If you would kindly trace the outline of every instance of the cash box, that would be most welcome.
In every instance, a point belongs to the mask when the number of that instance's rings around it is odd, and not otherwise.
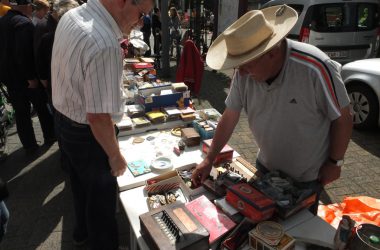
[[[168,84],[166,85],[146,88],[138,90],[138,94],[136,97],[136,103],[141,104],[145,108],[145,112],[149,112],[153,109],[157,109],[163,107],[174,106],[178,106],[178,101],[183,98],[184,107],[188,107],[190,102],[190,92],[176,92],[172,90],[172,84]]]
[[[226,198],[226,201],[230,204],[245,216],[252,220],[254,222],[259,222],[271,218],[275,210],[275,205],[274,201],[269,198],[259,191],[246,183],[241,183],[228,187]]]

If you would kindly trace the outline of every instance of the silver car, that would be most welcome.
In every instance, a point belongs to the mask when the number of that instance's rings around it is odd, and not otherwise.
[[[380,117],[379,113],[380,107],[380,58],[375,58],[371,59],[359,60],[344,65],[342,68],[342,77],[349,95],[351,101],[351,105],[354,113],[354,127],[360,129],[366,129],[373,128],[380,125]]]
[[[275,5],[287,4],[298,12],[299,18],[296,24],[288,34],[288,38],[297,40],[314,45],[326,53],[329,57],[342,64],[358,60],[376,57],[378,52],[380,36],[378,23],[379,21],[379,0],[278,0],[272,0],[265,4],[263,8]]]

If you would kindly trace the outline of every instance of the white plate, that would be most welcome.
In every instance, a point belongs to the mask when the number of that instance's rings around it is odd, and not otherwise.
[[[171,162],[170,158],[166,157],[159,157],[152,161],[151,167],[156,170],[161,171],[167,171],[173,168],[172,162]]]

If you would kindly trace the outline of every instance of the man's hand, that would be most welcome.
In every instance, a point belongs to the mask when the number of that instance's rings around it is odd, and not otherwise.
[[[207,158],[201,162],[192,173],[192,182],[195,187],[197,187],[203,183],[209,175],[212,167],[212,162],[210,162]]]
[[[116,177],[123,175],[126,170],[127,163],[123,156],[120,154],[119,154],[114,157],[110,158],[109,157],[109,162],[111,169],[111,174]]]
[[[340,177],[341,171],[341,167],[334,164],[328,161],[324,163],[320,169],[318,178],[322,185],[323,186],[324,186],[336,180]]]

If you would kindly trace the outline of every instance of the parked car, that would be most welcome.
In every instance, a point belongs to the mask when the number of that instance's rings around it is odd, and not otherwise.
[[[354,128],[363,129],[373,128],[380,125],[380,117],[379,113],[380,107],[380,58],[375,58],[373,59],[368,59],[356,61],[343,65],[341,74],[350,98],[352,107],[354,114]]]
[[[289,38],[312,44],[324,51],[331,58],[342,64],[357,60],[376,57],[378,51],[380,35],[379,28],[379,0],[280,0],[272,0],[263,5],[263,8],[276,5],[286,4],[295,9],[299,13],[299,18],[296,24],[289,34]]]

